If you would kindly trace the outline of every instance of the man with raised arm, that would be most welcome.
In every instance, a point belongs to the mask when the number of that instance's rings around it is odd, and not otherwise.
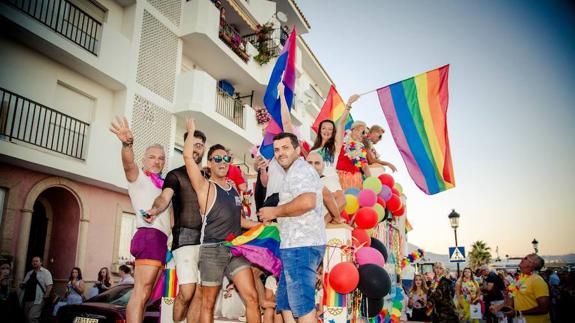
[[[231,159],[224,146],[217,144],[212,146],[208,151],[208,165],[211,175],[210,181],[203,176],[201,170],[193,156],[193,142],[189,137],[185,142],[183,154],[186,170],[197,195],[200,209],[203,219],[200,254],[200,270],[202,289],[202,305],[200,321],[204,323],[210,323],[214,321],[214,307],[225,274],[234,284],[246,306],[246,317],[248,322],[260,322],[261,320],[257,294],[250,265],[246,258],[233,256],[230,250],[222,244],[231,236],[241,235],[241,227],[248,228],[258,224],[244,218],[241,214],[242,204],[238,193],[226,177]],[[187,124],[188,133],[195,133],[195,123],[193,119],[188,119]]]
[[[168,236],[171,230],[170,215],[168,209],[156,215],[150,215],[145,211],[150,209],[154,200],[161,192],[163,181],[161,174],[165,164],[165,152],[161,145],[155,144],[146,148],[142,161],[143,169],[138,168],[134,160],[133,144],[134,138],[125,117],[111,123],[110,131],[115,134],[122,144],[121,153],[123,167],[128,184],[128,191],[136,216],[136,222],[137,230],[132,239],[130,250],[135,259],[134,283],[134,289],[127,306],[127,322],[142,322],[145,306],[150,296],[155,282],[165,262]]]

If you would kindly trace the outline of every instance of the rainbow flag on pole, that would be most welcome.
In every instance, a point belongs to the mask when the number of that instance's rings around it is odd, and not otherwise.
[[[435,194],[451,188],[455,186],[455,182],[448,136],[447,121],[448,99],[448,80],[449,64],[439,68],[390,85],[377,90],[381,106],[390,128],[392,135],[406,165],[410,175],[418,187],[427,194]]]
[[[319,125],[323,120],[328,119],[332,120],[337,125],[343,113],[346,106],[345,102],[343,100],[333,85],[331,85],[328,95],[312,127],[312,128],[317,134]],[[346,130],[350,129],[353,123],[353,119],[350,113],[345,122],[344,129]]]
[[[280,81],[285,85],[285,96],[289,111],[291,110],[295,88],[296,71],[295,73],[296,49],[296,31],[294,27],[282,51],[278,57],[267,86],[263,101],[268,112],[271,116],[271,120],[265,130],[264,138],[260,148],[261,155],[270,160],[274,155],[273,148],[273,137],[283,131],[283,126],[281,118],[281,106],[277,88]]]
[[[278,278],[282,268],[282,264],[279,255],[280,237],[278,228],[276,224],[269,225],[259,224],[246,232],[230,241],[223,242],[228,247],[234,256],[242,256],[252,263],[268,271]]]

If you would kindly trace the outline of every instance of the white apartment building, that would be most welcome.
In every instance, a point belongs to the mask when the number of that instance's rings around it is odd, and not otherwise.
[[[115,116],[127,116],[135,136],[135,151],[139,162],[146,146],[157,142],[167,148],[166,172],[182,164],[181,151],[186,116],[194,116],[198,129],[207,133],[208,145],[220,143],[231,149],[244,171],[254,162],[249,153],[249,148],[261,142],[262,127],[257,125],[254,107],[263,105],[262,98],[275,60],[259,65],[255,57],[263,53],[279,52],[287,34],[279,26],[295,27],[299,35],[310,32],[310,26],[294,0],[188,0],[4,0],[0,7],[0,255],[14,259],[16,280],[22,279],[33,255],[43,256],[45,265],[59,282],[65,282],[73,266],[83,269],[86,282],[94,281],[100,267],[111,267],[114,272],[120,263],[130,258],[129,247],[134,227],[134,214],[127,193],[120,157],[120,143],[107,129]],[[306,43],[298,36],[296,93],[292,115],[295,125],[299,126],[302,139],[312,142],[311,127],[332,82]],[[264,45],[255,34],[258,26],[274,21],[275,27]]]

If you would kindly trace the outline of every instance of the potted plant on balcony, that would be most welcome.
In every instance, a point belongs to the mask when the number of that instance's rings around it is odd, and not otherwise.
[[[269,121],[271,117],[266,108],[257,106],[254,107],[255,113],[255,115],[258,126],[260,126],[265,127]]]
[[[269,62],[272,58],[277,57],[277,51],[275,50],[275,46],[271,48],[272,43],[271,42],[272,39],[271,36],[274,30],[275,30],[273,22],[267,22],[266,24],[257,26],[256,29],[257,46],[256,47],[258,51],[258,55],[254,56],[254,60],[260,65],[263,65]]]

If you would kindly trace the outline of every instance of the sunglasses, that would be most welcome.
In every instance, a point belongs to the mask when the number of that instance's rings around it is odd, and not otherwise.
[[[221,163],[223,160],[226,163],[230,163],[232,159],[230,156],[227,155],[223,156],[214,156],[210,159],[216,163]]]

